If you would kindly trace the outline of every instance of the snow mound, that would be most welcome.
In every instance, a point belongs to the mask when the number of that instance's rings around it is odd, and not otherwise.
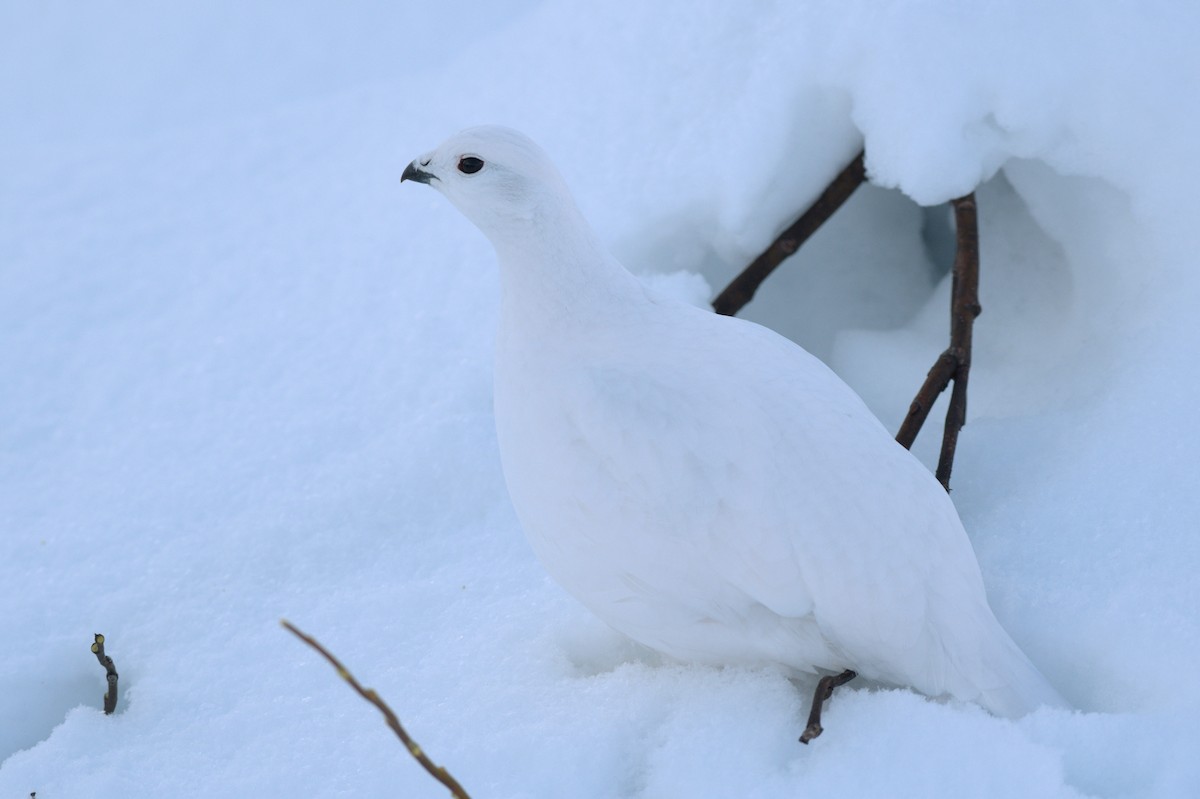
[[[570,2],[441,5],[428,12],[364,1],[333,13],[323,4],[7,4],[0,8],[0,254],[0,641],[0,793],[6,796],[357,795],[437,792],[365,705],[276,624],[283,615],[318,637],[393,705],[419,741],[476,796],[819,795],[1196,796],[1199,689],[1186,678],[1200,653],[1195,415],[1199,230],[1195,195],[1199,6],[1183,4],[820,2],[747,6],[710,2],[581,8]],[[764,672],[662,664],[619,642],[546,579],[522,540],[498,469],[489,387],[497,276],[489,247],[434,196],[399,191],[403,165],[450,132],[485,121],[521,128],[547,147],[601,235],[635,271],[696,271],[716,290],[773,239],[865,143],[872,180],[746,312],[786,332],[830,362],[892,429],[945,340],[945,202],[980,184],[983,266],[969,422],[960,440],[952,495],[978,553],[993,608],[1018,643],[1082,713],[1041,713],[1015,724],[904,692],[847,690],[830,703],[826,735],[806,749],[796,744],[808,688]],[[122,677],[120,712],[102,716],[103,672],[87,648],[100,631]],[[916,446],[927,462],[937,445],[933,424]],[[690,278],[666,279],[695,298]]]

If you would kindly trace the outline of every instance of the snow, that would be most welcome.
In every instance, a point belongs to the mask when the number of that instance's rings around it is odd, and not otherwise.
[[[37,796],[440,794],[376,716],[276,622],[284,616],[327,644],[365,683],[379,690],[434,759],[477,796],[1192,796],[1197,794],[1196,62],[1191,41],[1200,13],[1187,3],[698,3],[581,8],[566,1],[401,8],[385,3],[0,5],[0,795]],[[953,497],[981,561],[996,613],[1030,657],[1080,711],[1044,711],[1014,723],[906,692],[842,689],[826,710],[826,734],[807,749],[797,744],[807,691],[769,672],[666,663],[606,629],[545,577],[519,532],[499,471],[489,397],[497,282],[491,247],[434,194],[398,184],[404,164],[473,122],[510,124],[532,134],[555,158],[586,214],[627,265],[699,273],[717,289],[811,199],[865,141],[873,187],[862,189],[746,314],[790,333],[846,377],[892,430],[946,337],[945,201],[985,181],[979,195],[984,252],[969,423],[961,435]],[[121,703],[113,718],[100,712],[104,673],[86,647],[101,631],[121,674]],[[695,300],[699,277],[656,279]],[[917,441],[921,457],[936,458],[936,424]]]

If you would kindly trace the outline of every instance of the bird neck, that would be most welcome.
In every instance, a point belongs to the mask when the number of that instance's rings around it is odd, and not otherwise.
[[[502,236],[492,237],[501,269],[502,319],[537,329],[542,335],[566,328],[576,328],[605,323],[648,301],[642,284],[611,255],[573,204],[558,203],[553,211],[538,209],[520,224],[507,226]]]

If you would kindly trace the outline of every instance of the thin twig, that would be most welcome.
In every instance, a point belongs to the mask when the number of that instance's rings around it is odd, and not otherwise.
[[[958,365],[958,359],[951,350],[945,350],[928,372],[926,379],[911,404],[907,415],[896,437],[897,442],[910,449],[933,406],[938,396],[946,388],[953,377]]]
[[[91,646],[91,650],[96,656],[101,665],[106,669],[106,677],[108,689],[103,698],[104,703],[103,707],[105,714],[112,714],[116,708],[118,696],[117,690],[118,684],[118,674],[115,668],[115,664],[111,657],[105,654],[104,647],[105,637],[97,632],[94,636],[94,642]]]
[[[807,744],[812,740],[822,734],[823,730],[821,723],[822,707],[824,702],[830,699],[835,688],[845,684],[857,676],[855,671],[847,669],[837,675],[827,675],[820,679],[814,692],[809,718],[806,728],[799,739],[801,743]]]
[[[428,773],[449,789],[454,799],[470,799],[467,793],[455,779],[441,766],[434,764],[421,748],[408,734],[393,711],[378,695],[373,689],[363,688],[355,678],[335,657],[313,638],[305,634],[286,620],[281,620],[281,625],[318,652],[334,667],[338,674],[342,678],[364,699],[376,707],[384,716],[387,724],[400,739],[410,753]]]
[[[942,444],[936,477],[948,492],[949,484],[959,432],[965,423],[968,379],[970,370],[974,320],[981,312],[978,296],[979,266],[979,249],[976,202],[973,193],[953,201],[956,224],[957,251],[952,275],[950,345],[938,358],[912,403],[896,439],[907,448],[911,447],[939,394],[953,381],[954,385],[945,422]]]
[[[853,193],[865,180],[864,152],[860,152],[826,188],[813,204],[763,252],[734,279],[713,301],[712,305],[717,314],[736,315],[753,297],[760,286],[773,271],[799,248]]]
[[[973,193],[953,200],[956,222],[957,249],[952,281],[950,346],[937,359],[913,401],[895,440],[910,449],[938,397],[954,381],[936,475],[947,492],[959,433],[965,423],[968,376],[970,368],[973,322],[981,311],[978,299],[979,258],[977,221],[975,197]],[[766,278],[804,243],[851,195],[865,179],[865,152],[860,152],[826,188],[814,203],[713,300],[712,305],[717,314],[735,315],[750,301]]]
[[[979,244],[975,195],[971,193],[954,201],[957,237],[957,247],[952,284],[951,345],[958,361],[950,403],[947,413],[940,456],[936,476],[948,492],[958,435],[966,420],[968,379],[971,363],[974,321],[982,311],[978,296],[979,268]]]

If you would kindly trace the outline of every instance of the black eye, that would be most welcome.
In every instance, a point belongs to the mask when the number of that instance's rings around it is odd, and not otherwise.
[[[458,163],[458,168],[460,172],[467,174],[473,174],[478,172],[483,168],[484,164],[483,160],[473,156],[463,156]]]

